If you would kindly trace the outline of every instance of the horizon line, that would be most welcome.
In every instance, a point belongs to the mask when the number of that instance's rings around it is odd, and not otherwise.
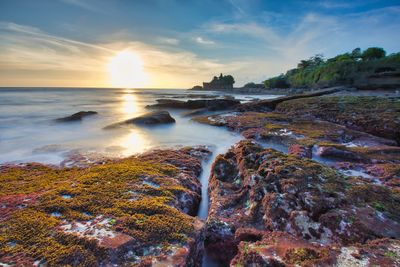
[[[52,89],[56,88],[63,89],[143,89],[150,90],[154,89],[161,90],[167,90],[171,89],[182,90],[190,90],[190,88],[172,88],[156,87],[152,88],[148,87],[140,87],[142,88],[136,87],[91,87],[83,86],[81,87],[75,86],[74,87],[68,86],[22,86],[0,86],[0,90],[3,89],[11,88],[18,89],[26,89],[33,88],[31,89],[45,88]]]

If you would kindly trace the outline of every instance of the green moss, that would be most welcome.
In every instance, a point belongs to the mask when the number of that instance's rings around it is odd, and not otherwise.
[[[297,116],[312,115],[320,119],[348,126],[353,129],[364,131],[371,134],[395,140],[399,142],[398,138],[398,130],[400,126],[400,99],[395,98],[352,96],[325,96],[323,97],[316,97],[299,99],[282,102],[277,107],[276,111],[287,114],[287,116]]]
[[[361,183],[358,179],[354,178],[349,180],[348,182],[350,186],[348,190],[346,190],[346,194],[350,200],[354,205],[360,205],[364,207],[366,203],[368,204],[377,210],[383,212],[388,216],[396,220],[400,220],[400,216],[398,212],[398,207],[400,204],[400,191],[398,190],[376,185]]]
[[[70,257],[75,257],[77,264],[81,266],[90,266],[97,265],[97,259],[101,259],[105,252],[96,247],[89,241],[79,240],[75,238],[66,238],[66,236],[61,234],[54,234],[54,227],[59,224],[58,220],[38,211],[31,209],[26,209],[14,213],[9,220],[7,220],[1,228],[1,237],[0,256],[14,254],[23,253],[37,259],[43,259],[51,266],[67,264]],[[12,247],[5,245],[10,242],[15,242],[16,246]]]
[[[373,208],[374,208],[379,211],[385,211],[385,207],[383,203],[379,202],[375,202],[373,203],[372,204]]]
[[[315,259],[320,258],[318,254],[315,250],[307,248],[293,248],[288,250],[285,254],[284,258],[288,263],[293,264],[301,264],[305,262],[306,261]]]
[[[100,215],[111,219],[110,224],[113,230],[128,234],[134,237],[144,245],[150,243],[185,242],[193,230],[194,219],[173,207],[172,204],[178,201],[179,195],[188,190],[177,181],[173,182],[171,178],[177,175],[178,169],[170,164],[159,163],[151,160],[144,160],[133,157],[121,160],[108,162],[103,165],[96,165],[86,168],[54,168],[38,164],[34,164],[27,166],[12,166],[4,167],[0,172],[0,196],[11,196],[17,194],[25,195],[28,199],[32,193],[39,196],[24,209],[16,209],[0,226],[0,258],[5,255],[17,255],[21,254],[46,261],[50,266],[61,265],[67,265],[74,262],[80,266],[95,266],[105,255],[105,251],[92,241],[78,238],[73,235],[64,233],[56,228],[67,221],[86,221]],[[159,187],[152,187],[142,182],[150,180],[156,181]],[[51,217],[52,212],[59,212],[61,217]],[[17,243],[14,247],[7,245],[11,242]],[[67,194],[71,198],[63,198]]]
[[[398,257],[397,253],[393,251],[386,251],[384,254],[385,256],[390,258],[393,259],[397,259]]]

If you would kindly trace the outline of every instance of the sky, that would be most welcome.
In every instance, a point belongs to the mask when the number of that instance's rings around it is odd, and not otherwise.
[[[383,47],[389,53],[400,52],[400,1],[366,0],[344,1],[324,0],[320,1],[298,0],[277,1],[273,0],[0,0],[0,86],[42,87],[125,87],[172,88],[188,88],[209,80],[220,73],[233,75],[236,81],[235,86],[240,86],[248,82],[259,82],[295,67],[300,60],[318,54],[330,57],[349,51],[357,47],[364,49],[373,46]]]

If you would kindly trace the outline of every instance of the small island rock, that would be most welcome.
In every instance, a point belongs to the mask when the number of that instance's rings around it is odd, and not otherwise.
[[[130,119],[107,126],[103,129],[110,129],[117,128],[121,126],[133,124],[140,125],[149,125],[166,124],[175,123],[175,119],[172,117],[168,111],[156,111],[154,112],[146,113],[146,114]]]
[[[95,115],[99,113],[95,111],[80,111],[78,112],[73,114],[69,116],[56,119],[55,121],[58,122],[67,122],[80,121],[85,117]]]

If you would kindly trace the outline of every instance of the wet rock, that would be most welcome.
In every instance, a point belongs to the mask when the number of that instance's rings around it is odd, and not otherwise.
[[[224,110],[232,108],[240,103],[240,101],[232,99],[212,99],[192,100],[184,101],[168,99],[158,99],[156,104],[146,106],[149,108],[162,108],[185,109],[200,109],[204,108],[210,111],[220,110]]]
[[[201,171],[201,161],[210,155],[208,148],[201,147],[187,147],[177,150],[158,150],[123,159],[111,159],[83,167],[65,168],[35,164],[10,165],[0,166],[0,181],[7,181],[0,189],[0,263],[19,266],[28,266],[42,264],[53,266],[65,265],[78,266],[101,266],[122,265],[145,266],[152,265],[167,266],[200,266],[202,257],[205,232],[204,222],[190,215],[196,214],[201,197],[201,185],[198,179]]]
[[[321,157],[333,158],[348,159],[346,160],[359,161],[363,158],[359,155],[350,151],[343,150],[333,146],[318,146],[316,154]]]
[[[267,233],[267,231],[261,241],[253,242],[241,242],[239,246],[239,252],[229,266],[332,266],[395,266],[399,263],[400,257],[399,253],[400,241],[391,239],[382,239],[371,241],[364,245],[359,245],[341,247],[333,245],[321,245],[305,241],[282,232]]]
[[[281,97],[272,99],[256,101],[242,104],[241,105],[237,107],[237,110],[242,112],[247,111],[274,111],[278,104],[279,104],[286,101],[299,99],[300,102],[303,99],[308,98],[325,95],[332,94],[340,91],[346,89],[343,87],[332,87],[334,88],[325,89],[309,93],[299,94]]]
[[[336,170],[305,158],[300,158],[278,152],[272,149],[265,149],[251,141],[247,140],[237,144],[226,153],[217,157],[213,165],[209,185],[210,207],[207,228],[206,246],[213,250],[217,248],[230,253],[225,255],[219,255],[219,260],[229,262],[237,251],[235,247],[242,241],[260,242],[262,231],[287,233],[305,242],[313,242],[321,246],[336,244],[340,247],[358,243],[363,244],[369,240],[380,238],[400,238],[400,221],[398,205],[400,201],[398,191],[356,178],[346,178]],[[253,254],[250,261],[255,264],[264,259]],[[313,257],[320,257],[317,250]],[[274,261],[268,264],[279,264]]]
[[[206,108],[199,108],[201,109],[196,109],[188,111],[182,113],[182,116],[187,117],[189,117],[201,115],[208,112],[208,109]]]
[[[117,123],[107,126],[103,129],[113,129],[128,125],[148,125],[169,124],[174,123],[176,122],[174,118],[170,115],[168,111],[157,111],[153,112],[147,113],[138,117],[130,119]]]
[[[85,117],[92,116],[98,114],[96,111],[82,111],[78,112],[66,117],[56,119],[55,121],[58,122],[67,122],[80,121]]]
[[[270,146],[275,147],[281,151],[302,157],[310,157],[324,164],[332,165],[348,176],[360,176],[374,182],[380,182],[386,185],[397,187],[400,182],[395,168],[389,166],[400,164],[400,150],[395,141],[345,127],[335,123],[302,117],[302,115],[289,115],[275,111],[264,113],[258,112],[230,113],[195,117],[194,120],[199,122],[217,126],[223,126],[231,130],[239,132],[247,139],[254,139]],[[378,171],[380,166],[387,166],[386,171]],[[394,112],[387,109],[387,113]],[[341,167],[334,163],[341,163]],[[363,112],[368,113],[364,108]],[[343,168],[344,164],[348,167]],[[374,164],[378,167],[373,168]]]
[[[290,146],[289,145],[288,154],[294,155],[301,158],[312,158],[312,146],[306,146],[298,144],[292,144]]]
[[[282,102],[277,106],[276,110],[291,116],[295,116],[317,118],[336,123],[347,127],[348,128],[372,134],[376,136],[382,137],[393,140],[400,144],[400,98],[395,98],[373,97],[336,96],[334,97],[317,97],[298,100],[294,100]]]
[[[316,154],[321,157],[342,159],[343,160],[347,160],[352,162],[377,163],[390,163],[388,162],[396,163],[400,163],[400,147],[388,146],[359,147],[355,146],[348,146],[341,144],[332,143],[326,142],[320,142],[316,147]]]

